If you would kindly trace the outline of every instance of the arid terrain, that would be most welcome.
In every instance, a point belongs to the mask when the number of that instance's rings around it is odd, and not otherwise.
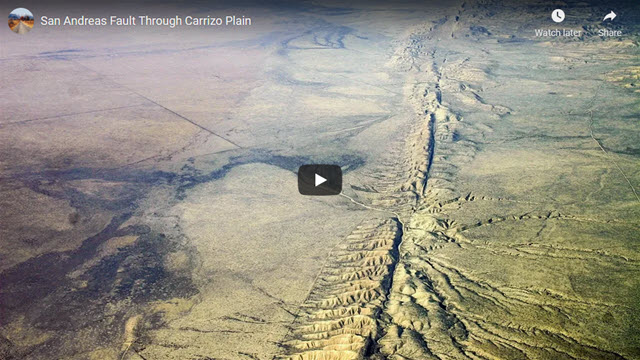
[[[34,20],[25,20],[13,19],[9,19],[8,24],[11,30],[19,34],[23,34],[27,32],[34,27]]]
[[[548,18],[554,7],[544,2],[463,1],[446,3],[307,3],[235,7],[156,4],[149,14],[244,14],[254,19],[251,27],[189,28],[104,28],[42,27],[19,38],[8,29],[0,33],[0,70],[3,82],[0,97],[0,359],[289,359],[293,360],[422,359],[640,359],[640,13],[633,3],[619,5],[616,22],[602,23],[602,16],[612,9],[599,3],[566,2],[567,20],[559,26]],[[345,175],[341,196],[309,197],[298,195],[296,170],[305,163],[340,164]],[[563,28],[583,31],[579,37],[535,37],[535,28]],[[92,14],[127,14],[127,8],[105,4],[86,11]],[[63,16],[65,11],[43,2],[36,13]],[[624,37],[599,37],[602,28],[624,31]]]

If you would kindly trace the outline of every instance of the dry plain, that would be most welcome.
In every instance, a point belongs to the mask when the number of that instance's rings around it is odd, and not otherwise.
[[[0,93],[0,357],[8,359],[544,359],[640,359],[640,125],[638,12],[629,8],[614,26],[631,35],[618,38],[597,37],[606,8],[583,2],[568,2],[574,16],[562,26],[585,31],[578,39],[535,38],[533,28],[548,25],[549,6],[541,2],[524,4],[485,1],[419,5],[412,3],[341,5],[335,2],[226,9],[156,5],[163,13],[198,11],[246,12],[256,18],[252,27],[237,29],[46,29],[36,26],[28,35],[0,32],[0,69],[4,85]],[[346,180],[342,196],[317,198],[299,196],[296,186],[296,167],[306,163],[341,164]],[[56,12],[43,4],[39,13]]]

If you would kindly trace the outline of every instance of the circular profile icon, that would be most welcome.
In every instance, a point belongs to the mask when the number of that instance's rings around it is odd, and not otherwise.
[[[32,13],[28,9],[22,8],[17,8],[12,11],[9,15],[8,24],[12,31],[18,34],[24,34],[28,32],[33,28],[34,24],[34,17]]]

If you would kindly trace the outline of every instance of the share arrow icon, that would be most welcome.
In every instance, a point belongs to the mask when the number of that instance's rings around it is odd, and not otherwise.
[[[616,17],[617,15],[612,11],[604,17],[603,22],[607,20],[609,20],[613,21]]]

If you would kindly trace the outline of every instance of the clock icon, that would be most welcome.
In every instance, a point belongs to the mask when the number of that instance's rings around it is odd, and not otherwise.
[[[560,9],[557,9],[552,12],[551,17],[554,22],[559,23],[563,22],[565,18],[565,14],[564,11]]]

